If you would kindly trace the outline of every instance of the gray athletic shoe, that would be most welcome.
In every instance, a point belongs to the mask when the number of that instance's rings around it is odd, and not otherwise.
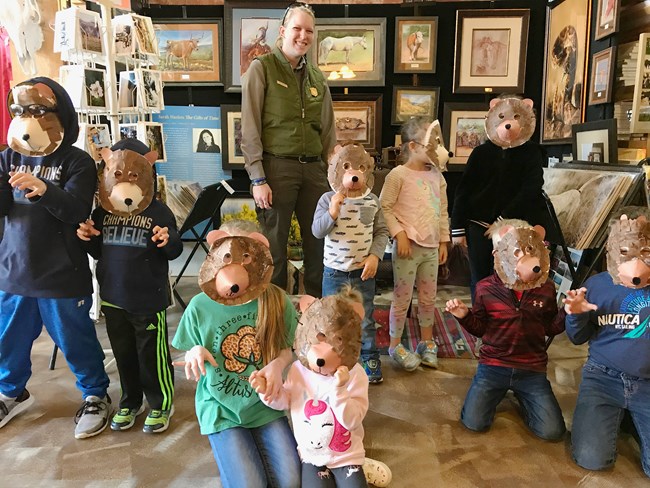
[[[409,351],[400,343],[396,347],[392,353],[390,353],[391,358],[401,367],[407,371],[414,371],[421,364],[421,359],[418,355],[413,353]]]
[[[416,352],[421,358],[423,365],[433,368],[438,368],[438,359],[437,355],[438,351],[438,345],[432,340],[427,341],[420,341],[416,348]]]
[[[30,407],[34,402],[34,397],[25,389],[18,397],[14,398],[8,397],[1,393],[0,394],[0,428],[4,427],[12,418]]]
[[[103,398],[90,395],[84,399],[84,403],[80,407],[75,416],[75,423],[77,424],[75,430],[75,438],[80,439],[91,437],[100,433],[105,429],[109,422],[109,418],[111,411],[111,401],[108,395]]]

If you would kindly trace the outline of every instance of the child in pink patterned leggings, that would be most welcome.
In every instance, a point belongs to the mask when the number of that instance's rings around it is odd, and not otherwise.
[[[423,118],[410,118],[402,127],[402,154],[407,159],[405,164],[395,167],[387,176],[380,197],[383,213],[393,240],[392,258],[394,281],[394,295],[390,311],[390,339],[389,354],[398,365],[408,371],[413,371],[421,364],[431,367],[437,367],[437,346],[433,340],[433,328],[438,266],[447,260],[447,244],[450,240],[447,205],[446,182],[439,168],[445,164],[437,151],[440,142],[430,134],[433,123]],[[418,318],[421,331],[421,340],[414,353],[407,350],[400,342],[404,327],[407,311],[412,298],[414,284],[418,290]]]

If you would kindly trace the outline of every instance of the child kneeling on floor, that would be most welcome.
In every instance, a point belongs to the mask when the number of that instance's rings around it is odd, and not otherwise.
[[[534,434],[545,440],[560,440],[565,432],[565,426],[561,410],[546,375],[548,357],[545,348],[545,336],[555,336],[564,330],[565,311],[557,308],[555,285],[548,280],[549,254],[543,243],[544,229],[539,226],[531,227],[527,222],[511,219],[496,222],[487,230],[494,246],[495,273],[477,283],[474,305],[471,310],[459,299],[448,300],[446,308],[468,332],[483,339],[477,372],[470,387],[461,412],[461,421],[468,429],[479,432],[488,430],[493,423],[497,406],[509,390],[513,391],[520,404],[525,423]]]

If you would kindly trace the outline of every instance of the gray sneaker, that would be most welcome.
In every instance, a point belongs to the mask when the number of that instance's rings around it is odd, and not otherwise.
[[[91,437],[100,433],[105,429],[109,422],[109,418],[111,411],[111,401],[108,395],[103,398],[90,395],[84,399],[84,403],[80,407],[75,416],[75,423],[77,424],[75,430],[75,438],[80,439]]]
[[[34,403],[34,397],[25,389],[18,397],[14,398],[8,397],[0,393],[0,428],[4,427],[12,418],[25,410]]]
[[[429,341],[420,341],[417,346],[416,353],[421,357],[421,361],[423,365],[433,368],[438,368],[438,356],[437,358],[438,347],[436,343],[432,340]]]
[[[401,367],[407,371],[412,371],[416,369],[420,364],[421,360],[419,356],[407,350],[402,344],[398,344],[392,353],[390,353],[391,358]]]

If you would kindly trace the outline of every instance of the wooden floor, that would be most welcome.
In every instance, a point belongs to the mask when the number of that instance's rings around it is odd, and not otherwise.
[[[465,430],[458,421],[460,409],[476,367],[474,360],[442,359],[439,370],[421,369],[408,373],[394,368],[389,358],[384,357],[384,384],[370,386],[370,410],[365,421],[367,455],[384,461],[393,469],[393,487],[500,487],[641,487],[650,485],[640,466],[638,446],[630,436],[624,435],[619,442],[619,457],[614,469],[606,472],[590,472],[575,466],[568,453],[568,440],[556,443],[543,442],[527,431],[518,415],[516,401],[509,396],[500,405],[494,425],[488,433],[478,434]],[[53,372],[47,368],[53,342],[44,334],[36,341],[33,351],[33,375],[27,387],[37,400],[32,408],[14,419],[0,431],[0,486],[61,487],[220,487],[219,475],[206,438],[200,435],[193,407],[194,383],[186,381],[180,371],[176,371],[176,412],[169,430],[159,436],[141,433],[142,416],[130,432],[106,431],[94,438],[75,441],[73,417],[80,403],[80,396],[74,385],[74,378],[61,356]],[[549,375],[569,428],[575,403],[581,368],[586,356],[586,348],[572,346],[563,334],[550,347]],[[112,367],[110,394],[115,400],[120,396],[117,373]],[[198,290],[193,279],[188,279],[182,290],[183,297],[189,298]],[[177,310],[168,315],[172,335],[181,314]],[[109,347],[102,322],[97,326],[103,345]],[[442,289],[440,300],[446,299]]]

